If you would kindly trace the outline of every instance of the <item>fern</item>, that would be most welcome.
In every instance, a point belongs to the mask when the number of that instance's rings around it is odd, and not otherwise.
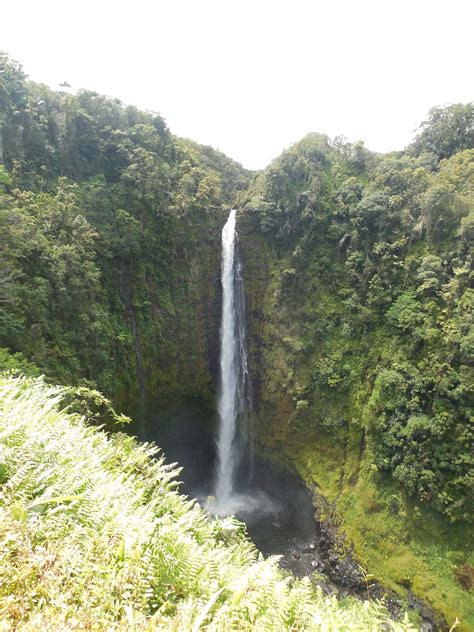
[[[61,389],[46,386],[41,379],[14,378],[0,376],[0,618],[4,629],[29,630],[69,630],[80,629],[107,630],[376,630],[382,625],[391,630],[409,629],[408,624],[393,624],[381,603],[350,600],[342,602],[326,598],[306,580],[298,580],[283,576],[274,557],[263,561],[250,541],[246,539],[243,525],[234,519],[211,520],[195,502],[178,494],[177,467],[166,463],[157,448],[120,434],[109,437],[100,429],[87,425],[79,416],[61,407]]]

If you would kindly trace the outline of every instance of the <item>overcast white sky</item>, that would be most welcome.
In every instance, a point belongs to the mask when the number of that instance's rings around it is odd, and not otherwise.
[[[68,81],[74,89],[88,88],[163,114],[172,132],[218,148],[250,168],[261,168],[270,162],[281,150],[311,131],[347,136],[351,140],[364,140],[369,149],[384,151],[404,148],[431,106],[474,100],[473,62],[474,2],[466,0],[141,0],[123,2],[119,0],[20,0],[2,3],[0,15],[0,48],[22,63],[30,78],[56,88],[61,81]]]

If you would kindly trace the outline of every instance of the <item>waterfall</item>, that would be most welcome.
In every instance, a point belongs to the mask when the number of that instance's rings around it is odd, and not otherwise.
[[[243,456],[251,454],[248,447],[251,443],[250,430],[251,398],[251,387],[247,361],[245,298],[241,264],[235,227],[236,223],[236,211],[232,210],[222,232],[222,264],[221,272],[222,294],[222,310],[220,336],[220,384],[218,400],[219,428],[217,443],[217,477],[215,489],[215,502],[219,513],[231,512],[235,493],[236,476]]]

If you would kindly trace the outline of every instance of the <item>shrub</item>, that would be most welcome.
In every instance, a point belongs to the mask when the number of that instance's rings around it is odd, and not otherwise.
[[[390,623],[384,608],[380,603],[325,598],[320,589],[313,588],[309,579],[296,580],[282,574],[274,557],[264,561],[244,535],[243,526],[233,519],[211,520],[195,503],[177,493],[176,468],[165,463],[157,448],[149,444],[139,445],[133,438],[120,434],[109,436],[95,427],[87,426],[78,415],[59,409],[63,391],[57,387],[48,387],[40,380],[0,377],[0,617],[6,630],[71,630],[76,629],[113,630],[197,630],[204,626],[208,630],[348,630],[377,629],[383,624],[390,630],[408,630],[410,625]]]

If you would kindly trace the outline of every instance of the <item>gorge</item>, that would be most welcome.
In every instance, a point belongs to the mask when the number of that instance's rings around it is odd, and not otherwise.
[[[231,210],[222,232],[221,282],[222,296],[219,355],[220,359],[219,382],[216,412],[198,400],[192,402],[185,399],[162,416],[151,416],[139,433],[144,440],[154,441],[165,450],[165,454],[183,468],[180,475],[186,493],[197,500],[210,515],[226,516],[235,515],[246,524],[247,531],[259,550],[267,555],[282,555],[282,566],[301,576],[310,575],[322,562],[311,496],[294,474],[279,470],[268,461],[255,456],[252,441],[252,387],[248,365],[246,300],[236,226],[236,210]],[[205,424],[212,415],[217,417],[216,438]],[[336,588],[326,579],[325,588],[336,592]]]
[[[474,149],[472,104],[435,108],[405,151],[380,155],[340,138],[310,133],[260,172],[250,172],[216,150],[172,135],[161,117],[86,90],[70,95],[27,80],[18,64],[1,55],[0,116],[3,156],[0,166],[0,369],[34,380],[44,373],[48,384],[66,385],[64,407],[120,438],[123,429],[145,441],[156,440],[170,462],[179,461],[185,493],[224,508],[233,497],[259,490],[289,509],[264,515],[277,517],[277,527],[256,521],[253,538],[265,555],[282,552],[282,543],[291,543],[282,564],[302,576],[322,569],[330,574],[349,557],[362,566],[362,584],[377,582],[408,607],[420,599],[437,612],[439,630],[460,620],[459,630],[474,630],[472,534],[472,457],[473,309],[472,266]],[[226,584],[209,581],[200,612],[227,602]],[[173,610],[166,596],[175,584],[165,579],[157,608]],[[233,527],[223,527],[216,546],[232,539]],[[239,603],[240,588],[231,588],[229,601]],[[132,426],[120,426],[122,412],[133,418]],[[321,554],[310,547],[331,540]],[[226,225],[226,251],[222,253],[221,232]],[[233,440],[235,422],[243,431]],[[231,525],[223,515],[215,524]],[[232,458],[232,445],[243,458]],[[195,547],[202,545],[198,526]],[[34,509],[32,521],[44,515]]]

